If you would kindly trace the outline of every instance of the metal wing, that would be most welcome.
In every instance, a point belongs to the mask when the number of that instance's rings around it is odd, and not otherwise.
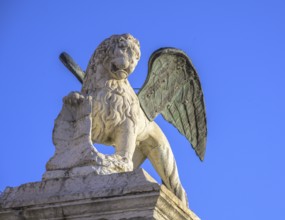
[[[150,58],[149,62],[147,79],[138,95],[142,109],[151,122],[157,115],[161,113],[165,119],[176,127],[190,142],[200,160],[203,160],[205,152],[207,131],[205,109],[202,90],[199,78],[189,58],[183,51],[173,48],[161,48],[153,53]]]

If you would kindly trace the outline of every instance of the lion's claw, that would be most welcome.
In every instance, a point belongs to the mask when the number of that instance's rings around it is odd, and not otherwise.
[[[63,101],[65,104],[75,106],[80,104],[84,101],[85,97],[78,92],[73,92],[69,93],[66,97],[64,97]]]

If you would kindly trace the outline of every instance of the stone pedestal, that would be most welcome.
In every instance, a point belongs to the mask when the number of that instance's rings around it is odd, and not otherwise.
[[[59,220],[64,219],[73,220],[77,219],[92,220],[123,220],[144,219],[193,220],[200,220],[197,216],[180,202],[170,191],[163,186],[161,186],[147,173],[142,169],[138,169],[132,172],[104,175],[98,175],[90,174],[85,176],[51,179],[44,180],[41,182],[28,183],[14,188],[8,188],[1,194],[0,201],[0,220]]]

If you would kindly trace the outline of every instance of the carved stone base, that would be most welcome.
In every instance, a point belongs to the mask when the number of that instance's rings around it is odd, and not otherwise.
[[[97,160],[98,162],[98,157],[102,162],[100,164],[97,162],[94,162],[94,165],[91,165],[79,166],[66,169],[51,170],[47,170],[43,175],[42,179],[45,180],[57,178],[66,178],[71,177],[84,176],[88,175],[92,173],[95,175],[106,175],[116,173],[125,172],[131,169],[132,167],[128,162],[124,162],[123,158],[118,155],[105,155],[98,152],[96,158],[97,156]]]
[[[108,220],[117,220],[121,219],[128,220],[141,219],[196,220],[200,220],[197,216],[185,206],[168,190],[164,186],[160,186],[151,176],[142,169],[138,169],[132,172],[104,175],[97,175],[90,173],[90,175],[65,178],[52,179],[48,179],[41,182],[28,183],[14,188],[6,188],[0,199],[0,220],[20,220],[24,219],[31,220],[57,220],[61,219]]]

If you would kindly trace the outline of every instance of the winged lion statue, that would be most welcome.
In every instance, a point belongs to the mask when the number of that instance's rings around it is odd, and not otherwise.
[[[86,157],[91,160],[89,154],[97,156],[92,159],[99,164],[98,155],[100,155],[102,165],[106,161],[113,162],[106,165],[114,164],[119,172],[131,171],[137,168],[148,158],[161,178],[164,185],[178,197],[183,203],[187,205],[187,197],[180,181],[176,164],[169,142],[158,125],[153,121],[160,113],[164,118],[178,129],[189,141],[200,159],[204,159],[207,131],[205,109],[202,90],[198,76],[189,58],[183,51],[173,48],[162,48],[154,52],[149,59],[147,79],[137,95],[126,79],[134,70],[141,56],[139,41],[129,34],[114,35],[106,39],[97,47],[90,60],[86,71],[82,70],[65,51],[60,56],[61,60],[83,85],[81,92],[72,92],[64,98],[64,106],[61,113],[56,120],[53,137],[57,150],[56,155],[72,153],[74,158]],[[83,130],[86,124],[87,128],[87,140],[89,144],[98,143],[116,147],[114,155],[102,155],[95,149],[87,153],[82,151],[76,156],[75,150],[69,150],[71,141],[76,142],[75,136],[81,137],[76,129]],[[47,163],[47,170],[51,170],[81,166],[87,163],[86,160],[67,165],[63,165],[63,155],[56,164],[54,157]],[[64,111],[74,112],[79,109],[75,116],[69,117]],[[63,139],[70,142],[59,149]],[[84,109],[78,106],[85,105],[90,107]]]

